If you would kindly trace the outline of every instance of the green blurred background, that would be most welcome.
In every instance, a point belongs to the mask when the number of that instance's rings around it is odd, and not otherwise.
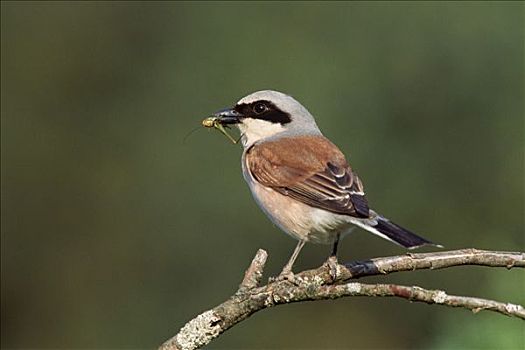
[[[245,268],[259,247],[270,251],[266,275],[277,275],[296,243],[273,226],[257,208],[240,174],[240,151],[217,132],[200,128],[200,119],[253,91],[270,88],[291,94],[309,108],[323,131],[345,152],[364,181],[373,208],[450,249],[470,247],[499,250],[524,250],[524,3],[379,3],[111,2],[1,2],[1,282],[1,343],[3,348],[153,348],[172,335],[189,319],[224,300],[235,291]],[[341,300],[290,305],[260,312],[221,336],[209,348],[488,349],[524,349],[524,322],[488,312],[475,315],[467,311],[387,299],[350,298]],[[523,271],[460,266],[442,271],[425,271],[365,279],[445,289],[449,292],[525,304]],[[340,261],[404,253],[399,247],[360,231],[346,238],[340,248]],[[295,270],[318,266],[327,257],[329,246],[306,245]]]

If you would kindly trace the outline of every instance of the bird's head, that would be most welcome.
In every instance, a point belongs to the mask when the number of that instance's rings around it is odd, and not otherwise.
[[[239,129],[241,133],[243,146],[246,148],[252,145],[256,142],[281,137],[289,137],[301,135],[321,135],[313,117],[308,110],[292,97],[283,93],[270,90],[264,90],[255,92],[240,99],[234,107],[222,110],[214,114],[222,125],[236,125]]]

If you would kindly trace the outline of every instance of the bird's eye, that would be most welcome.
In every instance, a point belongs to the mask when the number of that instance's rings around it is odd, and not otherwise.
[[[256,114],[260,114],[266,111],[269,108],[263,103],[257,103],[253,106],[253,110]]]

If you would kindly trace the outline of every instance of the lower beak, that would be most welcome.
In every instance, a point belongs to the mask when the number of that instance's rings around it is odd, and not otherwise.
[[[217,117],[217,121],[221,123],[222,125],[235,124],[240,123],[241,119],[241,114],[233,109],[224,109],[226,110],[222,110],[215,113],[214,116]]]

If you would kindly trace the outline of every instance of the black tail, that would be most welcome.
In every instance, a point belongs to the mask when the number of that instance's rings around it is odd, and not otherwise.
[[[424,238],[419,236],[404,228],[382,217],[379,216],[375,219],[377,220],[377,224],[371,227],[379,232],[380,235],[406,248],[413,249],[425,245],[433,245],[439,247],[443,246],[434,243]]]

